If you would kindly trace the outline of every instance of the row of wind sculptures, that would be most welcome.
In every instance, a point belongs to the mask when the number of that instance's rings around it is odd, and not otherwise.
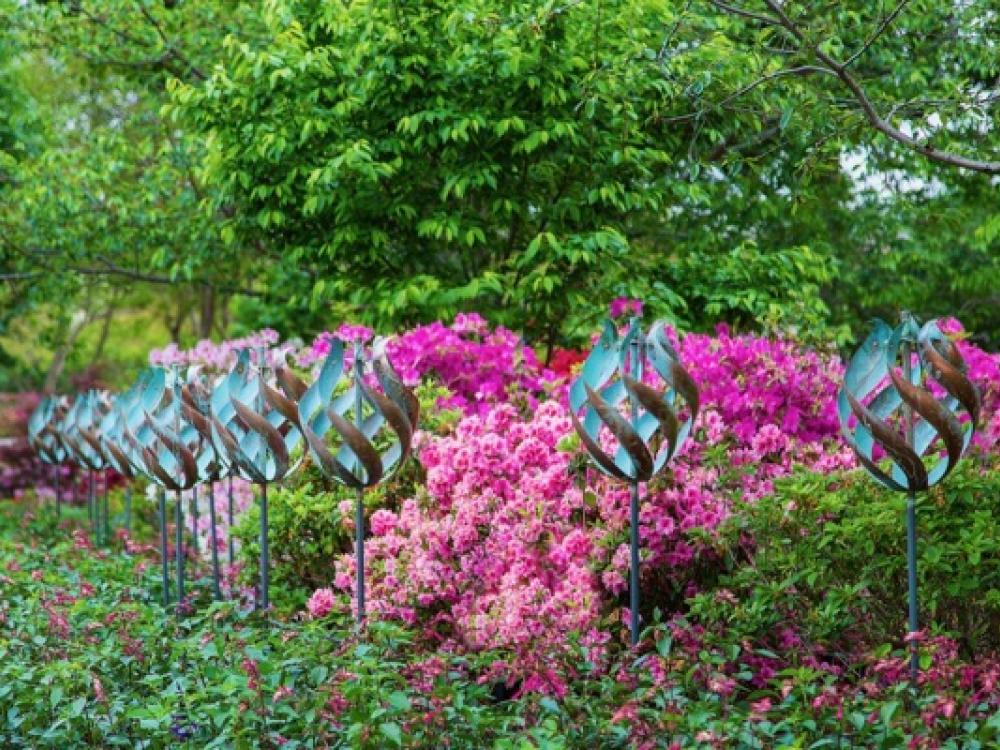
[[[214,484],[229,477],[229,519],[232,523],[232,476],[260,486],[260,580],[256,604],[265,611],[269,605],[268,486],[291,475],[307,452],[322,475],[356,491],[357,621],[365,618],[364,491],[395,473],[409,456],[419,414],[417,400],[389,363],[382,340],[367,348],[356,342],[348,369],[344,342],[336,339],[314,382],[308,386],[286,367],[267,368],[263,352],[240,352],[231,371],[213,380],[197,370],[150,369],[126,392],[115,398],[91,391],[70,404],[65,398],[45,399],[31,419],[30,440],[43,461],[57,465],[68,460],[92,472],[110,467],[128,480],[140,474],[160,486],[160,521],[164,600],[169,603],[165,491],[176,492],[176,568],[178,600],[184,597],[183,523],[182,492],[208,482],[210,498]],[[864,468],[886,487],[907,493],[909,629],[917,632],[916,539],[916,495],[944,479],[967,449],[979,416],[979,393],[967,377],[958,349],[933,320],[921,327],[907,313],[895,329],[880,321],[849,363],[837,402],[843,432]],[[640,559],[639,514],[641,486],[662,472],[688,439],[699,410],[699,393],[661,321],[644,330],[637,316],[620,332],[610,320],[568,391],[571,419],[586,451],[599,471],[630,486],[630,637],[634,645],[640,636]],[[214,593],[219,594],[215,507],[209,503]],[[107,501],[103,517],[95,507],[91,482],[91,520],[102,519],[107,534]],[[911,664],[915,681],[919,664],[915,648]]]
[[[197,368],[150,368],[125,392],[116,396],[98,390],[81,394],[71,405],[66,398],[46,397],[29,420],[29,440],[41,459],[57,468],[68,461],[94,472],[111,468],[128,481],[140,475],[159,488],[159,520],[163,602],[170,603],[166,492],[175,494],[175,585],[178,604],[185,598],[184,515],[182,493],[207,484],[209,499],[209,527],[214,597],[221,597],[214,485],[229,478],[229,525],[233,520],[232,477],[238,477],[260,487],[259,581],[256,608],[266,611],[269,606],[268,486],[285,479],[300,466],[306,452],[325,477],[356,490],[357,621],[365,618],[363,491],[391,477],[408,458],[419,414],[417,399],[391,366],[382,340],[368,348],[355,343],[350,371],[345,366],[345,343],[335,339],[315,381],[308,386],[287,367],[268,368],[263,350],[258,352],[254,363],[249,350],[240,351],[231,370],[213,380]],[[96,534],[111,535],[106,489],[103,516],[97,508],[90,513]],[[94,508],[92,481],[88,507]],[[230,534],[229,561],[234,561]]]

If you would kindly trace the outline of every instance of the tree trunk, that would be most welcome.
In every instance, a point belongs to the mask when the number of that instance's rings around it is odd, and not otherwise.
[[[114,313],[114,307],[110,302],[102,317],[102,326],[100,336],[91,359],[90,366],[93,367],[100,360],[107,342]]]
[[[200,295],[201,307],[199,323],[199,337],[202,339],[207,339],[211,337],[214,324],[215,302],[215,291],[213,286],[209,284],[202,285]]]
[[[47,373],[43,386],[43,394],[48,395],[54,393],[68,356],[81,332],[86,326],[89,321],[89,315],[82,310],[78,310],[73,316],[64,341],[56,351]]]

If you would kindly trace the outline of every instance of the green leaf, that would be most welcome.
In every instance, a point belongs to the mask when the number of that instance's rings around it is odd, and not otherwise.
[[[402,731],[400,725],[394,722],[386,722],[379,725],[379,729],[380,733],[394,744],[398,746],[402,746]]]

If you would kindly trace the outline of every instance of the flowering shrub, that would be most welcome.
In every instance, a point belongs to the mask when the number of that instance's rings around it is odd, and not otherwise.
[[[720,529],[718,541],[730,559],[749,561],[724,573],[712,587],[687,604],[702,621],[724,623],[733,637],[763,642],[786,654],[808,642],[812,656],[818,647],[844,653],[897,641],[906,630],[904,600],[907,570],[902,519],[905,497],[876,487],[861,473],[818,474],[801,472],[780,481],[775,493],[743,511]],[[918,501],[919,551],[918,573],[923,622],[932,622],[966,643],[965,656],[1000,651],[1000,555],[995,554],[995,539],[1000,532],[995,506],[1000,487],[1000,456],[963,462],[942,485]],[[783,632],[792,623],[798,630],[795,643],[784,637]]]
[[[541,743],[569,736],[568,746],[719,747],[741,732],[748,746],[788,746],[815,738],[844,740],[847,746],[937,747],[960,731],[983,742],[997,735],[1000,557],[995,549],[1000,443],[1000,357],[969,345],[956,323],[948,324],[983,395],[983,417],[972,458],[920,502],[920,582],[926,631],[917,635],[926,667],[912,713],[899,710],[907,670],[904,615],[905,563],[900,501],[854,471],[854,458],[840,437],[834,402],[843,367],[838,357],[784,340],[733,334],[725,327],[677,341],[679,354],[701,389],[701,409],[691,439],[662,475],[642,488],[639,528],[645,640],[637,655],[622,651],[627,613],[629,489],[590,469],[571,426],[565,393],[584,352],[556,351],[548,368],[513,333],[467,315],[406,331],[388,343],[391,358],[406,382],[418,385],[423,419],[414,443],[418,460],[365,496],[368,603],[373,640],[391,670],[371,661],[346,630],[354,608],[353,494],[326,483],[310,465],[270,496],[274,599],[280,616],[289,617],[288,663],[280,668],[237,635],[214,648],[240,680],[241,700],[254,707],[278,747],[286,731],[303,731],[291,711],[311,711],[329,735],[354,746],[421,745],[432,737],[451,737],[457,746],[517,747],[502,727],[519,727]],[[222,368],[246,345],[305,369],[318,367],[334,334],[349,340],[371,336],[367,328],[344,326],[303,345],[265,331],[242,340],[154,351],[151,361]],[[227,528],[225,482],[200,493],[195,533],[207,553],[209,502],[220,520],[219,552],[233,535],[238,541],[244,599],[256,565],[258,519],[249,486],[236,483],[237,527]],[[60,640],[84,637],[63,585],[44,591],[45,572],[14,557],[4,568],[37,602],[34,627]],[[201,738],[212,720],[172,703],[157,718],[133,708],[135,716],[177,739]],[[79,687],[98,710],[121,700],[119,671],[95,669]],[[104,557],[79,531],[71,555]],[[120,648],[155,660],[126,627]],[[614,310],[620,320],[639,311],[632,300],[621,299]],[[126,538],[125,550],[141,559],[149,545]],[[450,724],[457,715],[479,733],[464,735]],[[144,560],[131,574],[148,581],[154,567]],[[376,711],[385,711],[366,736],[359,733]],[[257,720],[232,720],[232,737]],[[322,679],[303,673],[318,658]],[[406,643],[405,657],[394,650],[393,638]],[[344,647],[328,647],[330,628]]]
[[[451,397],[440,404],[444,408],[458,407],[468,411],[484,411],[492,404],[506,401],[513,397],[526,400],[533,405],[546,386],[556,379],[555,373],[541,366],[533,350],[522,343],[516,334],[502,327],[491,329],[484,318],[476,314],[459,314],[450,326],[438,322],[417,327],[391,339],[388,351],[391,360],[405,382],[412,385],[431,375],[451,392]],[[276,332],[268,330],[240,339],[229,340],[218,345],[204,340],[190,350],[180,350],[174,345],[150,353],[150,364],[171,365],[201,365],[218,371],[234,364],[237,351],[247,349],[264,351],[268,362],[273,365],[290,361],[302,367],[317,366],[330,351],[330,339],[335,336],[347,341],[364,340],[372,337],[372,331],[362,326],[346,324],[333,331],[319,334],[310,345],[298,347],[291,343],[280,344]],[[344,360],[349,364],[352,360],[349,346]]]
[[[573,632],[598,664],[608,641],[621,632],[617,607],[625,592],[629,565],[627,542],[628,488],[580,468],[566,404],[560,399],[549,399],[527,416],[508,403],[467,415],[450,435],[422,437],[419,458],[427,473],[426,486],[395,509],[374,514],[366,553],[372,561],[370,603],[378,614],[425,627],[427,638],[473,649],[504,647],[514,652],[512,673],[529,679],[528,686],[563,690],[558,680],[539,678],[539,665]],[[681,354],[702,385],[703,407],[694,439],[663,480],[652,483],[643,497],[640,515],[644,585],[650,606],[674,602],[695,590],[694,563],[712,553],[702,534],[714,530],[740,501],[768,494],[775,479],[802,465],[831,470],[852,464],[849,452],[836,439],[838,427],[832,405],[839,370],[833,360],[788,344],[748,336],[733,337],[721,329],[717,336],[688,336]],[[333,584],[346,593],[353,592],[353,555],[339,558]]]

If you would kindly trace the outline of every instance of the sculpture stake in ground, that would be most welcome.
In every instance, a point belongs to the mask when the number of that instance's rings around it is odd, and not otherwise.
[[[843,433],[863,466],[880,483],[893,490],[907,493],[908,618],[911,643],[910,667],[911,680],[915,685],[919,674],[919,654],[915,639],[919,628],[917,590],[916,523],[916,493],[926,491],[948,475],[963,455],[971,440],[979,416],[980,395],[965,373],[965,364],[956,347],[933,319],[920,327],[911,315],[903,312],[901,323],[894,329],[881,320],[875,321],[874,329],[849,362],[838,399],[838,411]],[[928,379],[936,382],[942,394],[939,398],[927,386]],[[958,420],[961,411],[967,416],[964,424]],[[896,367],[901,356],[901,368]]]
[[[698,392],[693,380],[681,364],[663,323],[654,323],[647,335],[642,332],[639,318],[632,318],[624,335],[620,337],[612,322],[606,322],[602,336],[586,360],[578,377],[571,387],[569,397],[571,418],[581,441],[599,470],[612,477],[631,485],[630,512],[630,619],[631,644],[636,645],[639,637],[639,506],[640,484],[659,474],[688,438],[699,407]],[[668,387],[661,391],[642,382],[647,361]],[[618,443],[614,457],[605,451],[603,429]],[[686,407],[686,418],[682,423],[675,409],[678,394]],[[628,398],[629,418],[622,416],[621,405]]]

